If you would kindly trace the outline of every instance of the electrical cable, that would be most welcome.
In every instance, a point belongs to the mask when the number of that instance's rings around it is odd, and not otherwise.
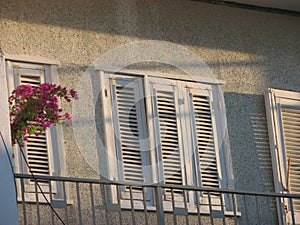
[[[28,168],[30,173],[32,176],[32,177],[37,185],[40,191],[47,203],[50,207],[51,209],[61,222],[64,225],[65,225],[64,221],[62,219],[53,207],[47,198],[45,194],[39,184],[37,179],[33,173],[26,158],[25,154],[19,142],[19,140],[17,140],[18,144],[19,147],[23,158]]]

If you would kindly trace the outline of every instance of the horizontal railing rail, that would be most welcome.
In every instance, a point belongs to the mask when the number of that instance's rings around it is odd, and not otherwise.
[[[71,177],[44,176],[21,174],[15,174],[18,193],[20,224],[112,224],[212,224],[296,224],[297,217],[296,212],[300,206],[300,195],[287,193],[271,193],[210,188],[182,185],[175,185],[158,183],[154,184],[109,181],[104,179],[77,178]],[[47,186],[43,197],[37,186],[38,181]],[[25,185],[31,182],[35,187],[35,191],[27,190]],[[52,207],[46,205],[45,196]]]
[[[15,173],[15,178],[19,178],[32,179],[34,178],[38,180],[58,181],[73,182],[88,183],[99,184],[112,185],[129,186],[152,187],[170,188],[177,189],[206,192],[216,192],[232,194],[241,194],[263,196],[277,197],[292,198],[300,198],[300,194],[281,193],[267,192],[245,191],[240,190],[236,190],[217,188],[207,188],[188,185],[179,185],[156,183],[146,184],[148,183],[139,183],[129,182],[113,181],[96,179],[86,178],[65,177],[57,176],[45,176],[37,175],[33,176],[28,174],[23,174]]]

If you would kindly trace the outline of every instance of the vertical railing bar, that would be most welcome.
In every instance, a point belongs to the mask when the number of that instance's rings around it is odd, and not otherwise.
[[[108,209],[107,202],[106,189],[105,184],[101,184],[100,182],[100,189],[103,189],[103,197],[104,201],[103,202],[105,213],[106,223],[107,225],[110,224],[109,220]]]
[[[270,196],[268,196],[267,199],[268,203],[267,203],[269,207],[268,206],[268,211],[269,215],[271,215],[272,209],[271,210],[271,205]],[[269,219],[269,224],[271,225],[271,219]]]
[[[117,201],[119,205],[120,207],[121,205],[121,195],[120,191],[121,191],[119,186],[117,185],[116,184],[117,196]],[[123,223],[122,210],[119,210],[119,214],[118,212],[119,216],[119,224],[122,225]]]
[[[92,212],[93,224],[96,225],[95,209],[94,198],[93,188],[93,184],[91,183],[89,183],[90,189],[91,200]]]
[[[223,197],[222,193],[220,193],[220,197],[221,209],[223,216],[222,221],[223,219],[223,225],[226,225],[225,217],[224,206]]]
[[[62,183],[63,186],[64,200],[66,203],[65,211],[66,223],[67,225],[69,224],[68,220],[69,222],[68,217],[68,206],[67,197],[67,193],[65,185],[66,185],[64,180]]]
[[[233,193],[231,194],[232,198],[233,205],[234,215],[234,221],[235,225],[237,225],[237,213],[236,212],[237,208],[236,203],[236,199]]]
[[[201,217],[200,206],[201,208],[200,201],[200,196],[197,190],[195,190],[196,200],[197,211],[198,221],[198,225],[201,225]]]
[[[49,187],[49,190],[50,204],[52,204],[52,183],[50,179],[48,183]],[[51,211],[52,225],[56,224],[55,223],[54,217],[54,213],[52,209]]]
[[[27,221],[26,214],[27,214],[26,211],[25,196],[24,180],[24,178],[20,178],[21,182],[21,187],[22,199],[23,211],[23,215],[24,225],[27,225]]]
[[[260,225],[261,224],[260,221],[260,216],[259,212],[258,199],[256,195],[255,196],[256,208],[257,214],[258,224]]]
[[[244,204],[246,216],[247,225],[249,224],[248,211],[247,205],[246,196],[244,193],[243,196]]]
[[[132,187],[130,184],[129,189],[130,193],[130,197],[131,211],[132,221],[134,225],[136,225],[135,217],[134,204],[132,191]]]
[[[279,224],[285,224],[284,219],[285,214],[284,207],[284,198],[280,197],[281,196],[276,196],[275,199],[276,203],[277,213],[280,213],[280,216],[278,218],[279,222],[278,220]],[[279,210],[278,208],[279,206]]]
[[[186,211],[187,209],[186,220],[186,224],[190,224],[189,223],[188,211],[187,200],[188,190],[183,190],[184,204]],[[186,191],[187,193],[187,194],[185,193]]]
[[[76,186],[77,198],[78,211],[79,215],[79,221],[80,225],[82,225],[82,221],[81,208],[80,191],[79,182],[76,182]]]
[[[143,202],[144,209],[145,219],[145,225],[148,225],[148,215],[146,202],[146,198],[145,187],[142,187]]]
[[[172,187],[171,190],[171,195],[172,203],[173,221],[174,221],[173,224],[176,225],[177,223],[177,218],[175,212],[175,206],[174,191]]]
[[[157,219],[158,225],[163,225],[165,224],[164,219],[164,212],[162,196],[162,188],[160,184],[158,184],[155,188],[155,199],[156,209]]]
[[[294,211],[293,202],[291,197],[289,197],[291,210],[292,218],[293,225],[297,224],[295,222],[295,218]]]
[[[212,193],[208,192],[208,197],[209,205],[209,209],[210,215],[211,225],[214,225],[214,220],[212,214],[212,207],[211,194]]]
[[[38,193],[37,182],[39,181],[35,180],[34,182],[35,186],[35,195],[36,199],[37,213],[38,225],[40,225],[40,215],[39,200]]]
[[[272,205],[271,196],[268,195],[267,198],[267,203],[269,207],[268,208],[268,212],[271,218],[272,213],[271,215],[272,211],[271,203]]]

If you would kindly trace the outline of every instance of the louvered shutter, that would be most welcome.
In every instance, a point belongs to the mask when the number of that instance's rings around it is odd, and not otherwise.
[[[138,183],[142,183],[149,182],[148,177],[149,172],[145,168],[149,159],[147,147],[143,141],[146,135],[145,114],[145,108],[142,90],[143,84],[142,80],[138,78],[131,78],[119,76],[113,76],[110,80],[111,84],[112,100],[114,123],[115,139],[117,151],[117,156],[119,168],[118,167],[119,180]],[[140,192],[142,188],[134,188],[134,192]]]
[[[200,85],[188,84],[189,88],[187,88],[190,107],[190,118],[192,130],[193,146],[195,153],[195,171],[197,183],[200,187],[209,188],[221,188],[220,177],[222,177],[220,166],[220,161],[218,152],[216,124],[215,112],[214,111],[212,90],[207,88],[201,88]],[[220,205],[221,201],[219,193],[211,193],[211,201],[215,206]],[[208,204],[208,193],[201,193],[201,204],[206,205]]]
[[[219,178],[217,164],[216,154],[216,150],[212,120],[210,101],[209,96],[205,96],[194,93],[191,94],[194,116],[194,121],[195,127],[196,141],[198,153],[200,169],[200,174],[201,178],[200,181],[202,187],[219,188]]]
[[[42,175],[47,176],[51,175],[50,165],[49,136],[49,131],[44,132],[46,133],[42,133],[38,138],[34,135],[29,136],[28,140],[25,144],[25,150],[29,166],[34,175]],[[45,82],[45,73],[44,66],[35,65],[22,63],[15,63],[13,68],[15,80],[15,84],[16,86],[20,85],[24,85],[28,84],[34,87],[38,86],[41,83]],[[25,187],[27,192],[34,192],[36,187],[29,185]],[[44,183],[45,185],[44,189],[48,189],[48,181],[39,181],[40,184]],[[29,173],[28,169],[24,163],[23,169]],[[33,180],[30,181],[33,182]]]
[[[276,192],[289,192],[295,194],[300,194],[300,118],[300,93],[288,91],[269,89],[266,95],[266,105],[269,130],[271,152],[272,156],[272,163],[274,176],[275,188]],[[283,199],[278,200],[280,206],[278,209],[279,221],[283,224],[288,224],[292,221],[290,209],[291,209],[290,202]],[[300,223],[300,201],[294,198],[293,203],[294,213],[296,221],[296,224]],[[288,214],[282,215],[282,212],[286,212],[286,206]],[[281,206],[283,210],[279,210]]]
[[[281,112],[283,128],[284,144],[286,155],[287,166],[288,186],[290,192],[294,194],[300,194],[300,101],[298,101],[299,107],[297,108],[290,108],[286,106],[281,106]],[[295,199],[293,203],[294,209],[300,211],[300,199]]]
[[[180,115],[178,107],[178,97],[176,91],[177,87],[173,85],[163,85],[151,83],[153,116],[155,117],[155,126],[154,124],[156,139],[155,146],[157,151],[159,180],[164,182],[166,184],[172,184],[181,185],[185,184],[184,159],[182,145],[181,127],[180,120]],[[179,197],[182,196],[182,190],[174,190],[175,197]],[[170,197],[171,194],[168,188],[165,192],[165,197]]]

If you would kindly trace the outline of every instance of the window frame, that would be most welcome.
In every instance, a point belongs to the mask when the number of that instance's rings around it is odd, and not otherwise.
[[[57,66],[60,64],[56,61],[46,59],[39,57],[5,55],[5,71],[7,79],[8,96],[16,88],[19,82],[19,78],[15,76],[13,66],[27,66],[30,68],[38,67],[44,70],[44,82],[58,83],[58,79]],[[48,152],[50,172],[49,176],[66,176],[66,170],[63,137],[62,124],[57,124],[46,131]],[[47,193],[45,194],[49,201],[51,199],[54,204],[62,199],[65,191],[67,194],[66,198],[68,201],[68,193],[67,189],[63,190],[63,185],[59,182],[51,182],[52,190],[52,197]],[[28,168],[25,164],[17,145],[13,147],[14,161],[14,169],[15,173],[25,173],[29,174]],[[30,184],[28,180],[24,180],[24,197],[26,202],[36,202],[35,187],[34,183]],[[22,202],[21,183],[18,179],[17,184],[17,200]],[[45,203],[47,202],[41,193],[38,193],[38,199],[40,203]],[[46,192],[49,192],[49,185],[45,186],[41,185],[42,189]]]
[[[145,96],[151,95],[151,90],[149,82],[155,80],[169,81],[183,84],[188,81],[193,87],[192,83],[200,82],[202,86],[207,88],[210,87],[210,94],[215,97],[214,105],[215,115],[215,125],[217,122],[220,126],[214,131],[216,133],[218,142],[223,142],[219,145],[222,149],[219,157],[218,170],[223,170],[221,174],[225,174],[224,182],[220,188],[234,189],[234,181],[229,139],[227,129],[226,115],[223,98],[223,94],[221,90],[221,84],[225,83],[222,81],[205,77],[198,77],[195,79],[190,78],[187,76],[175,74],[160,73],[149,71],[128,70],[114,71],[115,70],[99,67],[95,67],[96,73],[100,74],[101,91],[100,95],[102,99],[103,106],[103,118],[105,118],[104,133],[104,143],[108,152],[108,163],[109,161],[108,170],[111,173],[106,176],[111,180],[117,180],[117,175],[116,164],[113,159],[116,157],[116,150],[114,137],[113,116],[111,110],[104,110],[111,105],[110,98],[111,94],[108,80],[111,75],[115,74],[119,74],[123,76],[134,76],[142,78],[144,86],[143,87]],[[224,200],[225,206],[226,207],[225,214],[230,214],[233,209],[231,200],[228,195]],[[150,101],[146,101],[147,115],[152,114],[152,108]],[[131,208],[130,202],[121,200],[121,208]],[[155,129],[148,115],[147,122],[148,131]],[[188,207],[190,212],[196,212],[196,209],[193,201],[187,203],[190,205]],[[171,204],[164,204],[164,211],[170,211],[172,207]],[[111,191],[111,196],[117,196],[118,190],[113,188]],[[113,204],[118,204],[117,199],[112,198],[111,200]],[[156,174],[158,173],[153,173],[153,180],[157,182]],[[200,211],[204,213],[209,211],[207,207]],[[156,160],[154,156],[150,155],[150,160]],[[151,210],[152,199],[149,204],[149,209]],[[184,145],[190,145],[193,143],[184,143]],[[149,140],[154,141],[154,136]],[[193,199],[193,196],[189,196],[190,199]]]

